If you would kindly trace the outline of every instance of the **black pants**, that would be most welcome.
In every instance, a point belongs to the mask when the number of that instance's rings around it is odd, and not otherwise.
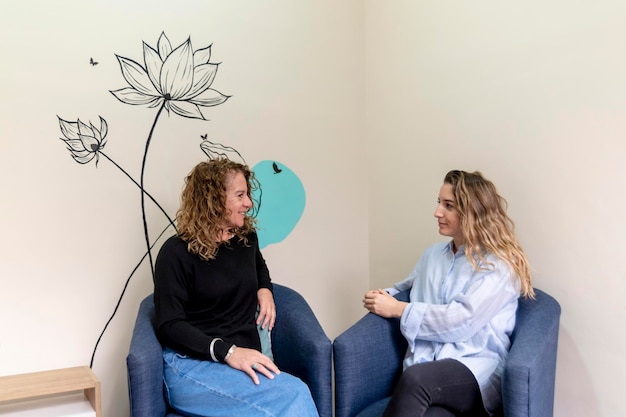
[[[404,371],[395,389],[392,397],[382,417],[489,417],[483,406],[479,385],[470,370],[460,362],[452,359],[441,360],[413,365]]]

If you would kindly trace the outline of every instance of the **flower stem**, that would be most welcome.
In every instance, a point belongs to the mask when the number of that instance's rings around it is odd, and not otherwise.
[[[161,211],[165,216],[171,225],[175,227],[174,222],[168,214],[156,200],[146,190],[141,188],[140,184],[135,181],[135,179],[113,160],[104,153],[105,152],[100,151],[99,154],[103,156],[119,169],[138,187],[145,193]]]
[[[122,291],[112,314],[106,323],[102,331],[95,344],[92,354],[90,364],[90,368],[93,368],[94,359],[99,344],[104,334],[117,312],[130,281],[132,277],[146,257],[149,252],[146,252],[135,266],[127,279],[125,283]],[[165,232],[169,227],[174,225],[171,222],[160,234],[155,241],[155,243],[150,247],[153,247],[159,239],[163,236]]]
[[[141,203],[143,226],[149,260],[153,279],[155,278],[154,264],[152,255],[145,210],[145,193],[143,192],[144,188],[144,176],[148,150],[155,127],[161,113],[165,107],[166,101],[164,101],[157,113],[151,128],[147,139],[141,167],[140,188],[142,190],[141,197]]]

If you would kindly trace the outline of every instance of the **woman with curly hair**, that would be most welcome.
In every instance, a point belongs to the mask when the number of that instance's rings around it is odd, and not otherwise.
[[[387,290],[372,290],[366,293],[363,302],[366,309],[380,316],[399,318],[402,333],[409,343],[404,362],[404,371],[384,412],[384,417],[449,417],[460,416],[485,417],[497,413],[501,405],[501,375],[510,345],[510,337],[515,325],[516,310],[519,296],[534,297],[528,261],[515,235],[513,222],[506,213],[507,203],[498,193],[494,184],[477,171],[472,173],[455,170],[447,174],[441,187],[435,212],[440,234],[451,238],[451,241],[436,244],[427,249],[408,277]],[[403,290],[410,290],[409,303],[399,301],[392,296]]]
[[[167,397],[171,407],[181,414],[197,416],[292,416],[317,417],[318,413],[308,388],[300,379],[286,373],[281,373],[273,361],[270,348],[262,345],[259,333],[273,328],[276,316],[270,274],[259,248],[254,219],[248,214],[253,206],[251,195],[254,176],[247,166],[222,158],[199,163],[186,178],[177,217],[178,234],[169,238],[160,249],[155,266],[155,285],[156,333],[164,348],[164,379]]]

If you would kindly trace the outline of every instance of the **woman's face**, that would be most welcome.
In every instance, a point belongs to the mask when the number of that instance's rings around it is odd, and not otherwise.
[[[229,218],[224,228],[229,229],[240,227],[244,225],[245,216],[249,209],[252,208],[252,202],[248,195],[247,181],[242,173],[237,171],[234,171],[227,175],[226,182],[226,209],[229,214]]]
[[[438,199],[438,205],[434,215],[438,219],[439,233],[443,236],[452,237],[456,248],[457,248],[464,243],[463,235],[461,230],[460,217],[456,207],[456,203],[453,192],[453,188],[451,184],[444,183],[441,188]]]

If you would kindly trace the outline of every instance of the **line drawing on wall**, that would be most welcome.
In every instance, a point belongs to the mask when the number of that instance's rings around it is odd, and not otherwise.
[[[147,106],[158,109],[146,141],[141,167],[140,188],[144,190],[145,167],[149,149],[157,123],[163,110],[189,118],[206,120],[199,107],[218,106],[230,98],[211,87],[217,73],[218,65],[210,63],[211,53],[211,46],[194,51],[190,38],[174,49],[163,31],[154,49],[143,41],[143,54],[145,67],[131,59],[116,55],[124,78],[129,85],[117,90],[109,91],[124,104]],[[145,214],[145,194],[141,193],[141,203],[144,232],[152,276],[154,277],[154,264],[150,246],[149,230]]]
[[[174,49],[165,32],[161,32],[155,48],[143,42],[143,65],[134,60],[115,54],[123,77],[128,86],[109,91],[116,99],[125,104],[157,109],[146,138],[141,163],[141,172],[139,181],[132,177],[127,171],[104,152],[108,133],[108,123],[103,116],[99,116],[99,123],[67,120],[57,115],[62,138],[71,156],[78,163],[85,166],[93,161],[97,168],[101,158],[111,163],[121,172],[140,190],[142,220],[146,250],[127,278],[115,307],[98,338],[93,350],[89,367],[93,367],[96,350],[106,330],[116,314],[132,277],[142,264],[148,258],[152,278],[154,279],[154,265],[152,249],[170,227],[176,229],[175,221],[146,189],[145,170],[148,154],[158,122],[164,110],[169,114],[173,113],[185,118],[206,120],[201,108],[221,105],[231,97],[212,88],[219,64],[211,63],[211,45],[194,51],[190,37]],[[252,215],[257,218],[260,249],[272,243],[279,243],[291,233],[303,214],[306,196],[302,183],[296,174],[281,162],[264,160],[251,167],[255,177],[252,189],[254,204]],[[200,150],[210,159],[224,157],[248,165],[241,153],[234,148],[209,140],[207,132],[201,136]],[[169,223],[151,240],[146,215],[146,197],[157,207],[166,218]],[[90,67],[98,65],[94,58],[90,58]]]

